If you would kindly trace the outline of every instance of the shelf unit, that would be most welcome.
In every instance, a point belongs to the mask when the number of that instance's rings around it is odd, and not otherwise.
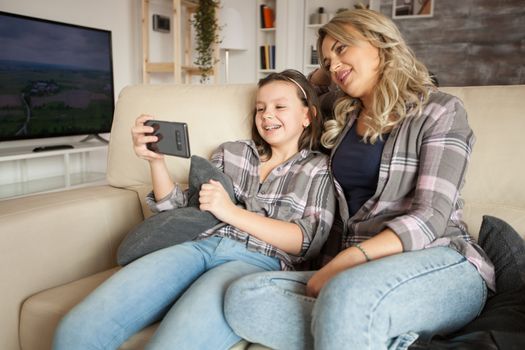
[[[257,0],[256,12],[257,34],[256,46],[257,68],[257,79],[260,79],[269,74],[278,70],[281,65],[277,62],[278,46],[277,13],[277,8],[278,0]],[[272,60],[273,64],[272,68],[265,68],[263,64],[261,49],[263,46],[274,47],[274,52]],[[270,28],[263,28],[262,16],[261,11],[263,6],[267,6],[273,13],[273,22],[274,26]]]
[[[320,64],[312,62],[312,48],[317,50],[317,35],[318,29],[332,18],[339,9],[345,8],[350,9],[359,3],[368,3],[367,1],[355,0],[305,0],[304,15],[304,32],[303,73],[308,74],[318,67]],[[322,19],[317,16],[319,8],[324,8],[324,15]],[[371,0],[369,5],[376,6],[373,3],[377,2],[377,0]]]
[[[192,64],[192,28],[190,20],[192,16],[196,11],[198,7],[198,0],[172,0],[171,28],[173,36],[173,61],[169,62],[150,62],[150,43],[149,32],[151,24],[150,5],[150,0],[142,0],[142,26],[143,60],[143,83],[149,83],[151,73],[172,73],[174,82],[177,83],[190,83],[192,76],[200,75],[200,69]],[[211,74],[216,82],[218,81],[218,65],[216,62]],[[218,45],[214,45],[214,56],[219,57]],[[218,18],[220,9],[216,9],[216,17]]]
[[[313,50],[317,51],[317,35],[318,29],[323,25],[319,24],[306,24],[305,27],[304,39],[305,37],[304,53],[303,72],[307,75],[318,67],[319,67],[318,54],[313,52]],[[315,55],[317,55],[317,61],[314,60]]]
[[[16,175],[16,180],[13,182],[0,184],[0,200],[17,197],[40,192],[46,192],[79,187],[90,185],[104,184],[106,177],[105,169],[91,169],[90,164],[90,154],[94,152],[104,152],[104,159],[106,159],[107,149],[108,145],[98,142],[84,142],[80,143],[71,143],[74,148],[37,152],[33,152],[33,146],[29,146],[13,148],[8,148],[0,150],[0,167],[1,171],[7,171],[8,167],[14,168]],[[54,174],[40,178],[35,178],[30,169],[32,165],[37,165],[38,161],[45,158],[55,158],[61,162],[63,166],[52,168],[55,172],[59,169],[60,175]],[[46,161],[46,167],[49,168],[49,159]]]

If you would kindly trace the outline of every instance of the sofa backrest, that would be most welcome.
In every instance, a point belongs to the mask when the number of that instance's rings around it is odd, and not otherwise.
[[[525,183],[522,179],[525,171],[525,85],[509,86],[446,87],[442,90],[458,97],[463,101],[468,113],[469,122],[476,136],[476,139],[462,195],[466,203],[464,213],[471,234],[477,236],[483,215],[490,215],[498,217],[508,222],[525,238]]]
[[[119,96],[112,128],[108,161],[108,181],[112,186],[139,189],[140,197],[151,188],[149,168],[147,162],[136,157],[132,149],[130,129],[139,114],[150,114],[162,120],[188,122],[191,153],[207,157],[223,141],[249,138],[256,88],[254,84],[244,85],[138,85],[125,88]],[[462,194],[465,201],[465,219],[473,235],[477,236],[483,215],[492,215],[508,221],[525,239],[525,184],[520,180],[525,171],[525,142],[521,140],[525,127],[525,85],[513,86],[450,87],[441,89],[462,99],[468,112],[469,120],[477,139],[467,175],[466,184]],[[175,181],[186,184],[190,160],[167,156],[167,163]]]
[[[137,117],[142,114],[149,114],[160,120],[186,122],[188,126],[191,154],[208,157],[219,144],[225,141],[250,138],[251,122],[254,106],[256,85],[165,85],[139,85],[126,87],[120,94],[117,102],[110,140],[107,177],[110,184],[117,187],[132,187],[151,183],[149,167],[146,161],[137,158],[132,148],[131,129]],[[187,183],[190,159],[167,156],[166,160],[174,181],[181,183]]]

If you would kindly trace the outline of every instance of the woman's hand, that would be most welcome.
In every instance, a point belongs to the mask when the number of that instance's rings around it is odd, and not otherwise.
[[[200,210],[211,212],[218,220],[229,223],[229,219],[236,207],[234,203],[231,200],[228,194],[219,181],[211,180],[207,183],[202,185],[199,194]]]
[[[153,133],[154,131],[153,127],[144,125],[146,121],[154,119],[154,117],[147,115],[141,115],[136,119],[135,124],[132,128],[131,131],[133,143],[133,148],[135,153],[139,158],[147,160],[151,162],[152,161],[160,160],[164,159],[164,156],[149,150],[146,144],[152,142],[158,141],[158,137],[154,136],[145,135],[148,133]]]
[[[317,297],[321,290],[329,281],[332,278],[340,271],[332,266],[329,263],[322,268],[318,271],[311,277],[307,283],[306,290],[306,295],[310,297],[317,298]]]
[[[323,287],[337,274],[348,269],[366,262],[366,260],[361,251],[354,247],[350,247],[340,252],[327,264],[313,275],[307,283],[306,292],[307,296],[313,297],[317,297]]]
[[[400,253],[404,250],[400,239],[391,229],[387,228],[368,240],[361,243],[361,249],[354,246],[347,248],[340,252],[326,265],[314,274],[307,283],[307,288],[306,292],[308,296],[317,297],[322,288],[337,274],[343,271],[367,262],[367,257],[372,260],[376,260],[388,256]],[[368,253],[366,257],[361,250],[362,248]]]

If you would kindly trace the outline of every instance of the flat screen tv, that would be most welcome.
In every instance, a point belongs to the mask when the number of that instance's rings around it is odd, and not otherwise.
[[[111,32],[104,30],[34,18],[0,11],[0,141],[106,133],[110,131],[114,109],[114,97]]]

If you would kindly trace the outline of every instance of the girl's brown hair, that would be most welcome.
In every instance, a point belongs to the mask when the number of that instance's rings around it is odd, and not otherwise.
[[[296,88],[297,96],[305,107],[308,107],[310,123],[304,130],[299,139],[298,146],[299,150],[305,149],[320,150],[320,139],[322,132],[323,123],[319,105],[319,99],[313,87],[302,73],[296,70],[290,69],[277,73],[272,73],[258,81],[258,89],[272,82],[279,81],[287,82],[291,84]],[[256,112],[254,109],[252,124],[252,138],[256,144],[260,157],[268,160],[272,154],[270,145],[260,136],[256,126],[255,119]]]

